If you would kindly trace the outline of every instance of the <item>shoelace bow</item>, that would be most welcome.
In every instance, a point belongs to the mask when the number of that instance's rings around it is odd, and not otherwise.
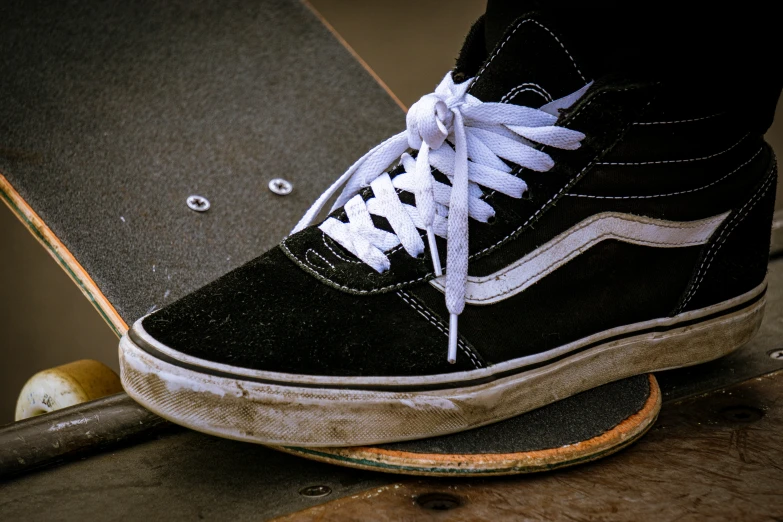
[[[387,252],[400,244],[410,256],[419,257],[426,249],[419,230],[425,231],[436,278],[443,275],[435,237],[447,238],[446,287],[446,304],[450,313],[448,362],[455,363],[458,337],[458,317],[464,309],[468,267],[468,217],[485,223],[494,217],[494,210],[483,198],[482,187],[516,198],[521,198],[527,189],[525,182],[511,173],[512,169],[502,159],[538,172],[549,171],[555,164],[548,154],[533,148],[532,142],[568,150],[578,149],[585,134],[556,125],[558,110],[570,106],[586,91],[590,84],[576,92],[537,109],[512,104],[483,102],[467,93],[473,79],[455,85],[449,72],[433,93],[425,95],[409,109],[406,120],[407,129],[376,146],[351,166],[311,207],[293,230],[292,235],[311,225],[328,200],[344,186],[331,211],[344,207],[348,223],[329,217],[318,228],[362,261],[381,274],[391,267]],[[385,217],[394,233],[375,228],[370,214]],[[415,206],[402,203],[398,196],[398,189],[415,195]],[[391,178],[387,171],[398,159],[406,172]],[[450,186],[433,179],[432,166],[449,178]],[[358,193],[369,185],[375,196],[365,202]],[[408,148],[418,150],[416,158],[407,153]]]

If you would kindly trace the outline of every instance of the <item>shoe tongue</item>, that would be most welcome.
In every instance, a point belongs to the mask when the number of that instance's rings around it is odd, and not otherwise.
[[[484,102],[506,102],[533,107],[537,107],[577,91],[590,81],[587,71],[578,63],[578,59],[567,39],[557,31],[557,26],[543,15],[536,13],[521,16],[506,28],[489,52],[488,57],[479,71],[469,92]],[[497,36],[488,25],[491,21],[485,19],[485,36],[489,48]]]

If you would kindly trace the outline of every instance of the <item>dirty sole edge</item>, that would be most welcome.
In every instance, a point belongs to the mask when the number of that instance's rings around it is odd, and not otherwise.
[[[760,327],[765,301],[764,295],[745,307],[717,317],[664,332],[650,332],[605,343],[544,366],[475,386],[421,391],[386,391],[308,387],[264,383],[204,373],[163,361],[135,345],[127,335],[121,339],[119,351],[122,383],[129,395],[155,413],[174,422],[205,433],[233,439],[272,445],[314,447],[359,446],[432,437],[466,430],[510,418],[597,386],[634,375],[701,363],[727,355],[749,341]]]
[[[629,446],[640,438],[651,428],[658,416],[662,400],[660,389],[654,376],[649,374],[650,394],[640,409],[614,427],[595,437],[564,446],[523,452],[454,454],[429,454],[370,447],[336,448],[306,448],[279,446],[269,446],[274,449],[313,460],[347,467],[405,475],[441,477],[472,476],[497,476],[535,473],[553,470],[589,462],[611,455]]]

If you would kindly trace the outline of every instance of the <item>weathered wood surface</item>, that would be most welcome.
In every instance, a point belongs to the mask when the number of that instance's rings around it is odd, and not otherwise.
[[[439,520],[460,521],[537,520],[783,520],[783,372],[777,372],[720,391],[668,405],[663,410],[656,426],[637,444],[611,458],[592,464],[542,475],[517,478],[457,481],[411,480],[385,486],[296,513],[278,520],[303,521],[364,521]],[[417,499],[430,507],[441,508],[459,504],[446,513],[421,506]],[[441,497],[421,497],[430,493],[443,493]]]

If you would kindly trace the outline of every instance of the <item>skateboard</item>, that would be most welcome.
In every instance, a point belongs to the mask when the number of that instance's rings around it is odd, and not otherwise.
[[[280,241],[327,186],[367,150],[404,127],[404,113],[395,98],[307,5],[292,0],[259,5],[231,1],[217,12],[204,5],[177,1],[147,9],[90,1],[75,17],[64,4],[45,8],[23,3],[8,9],[0,23],[0,53],[7,58],[0,68],[0,197],[48,250],[119,337],[135,319],[162,307],[256,257]],[[660,407],[660,392],[653,376],[640,376],[604,386],[509,420],[455,435],[374,447],[329,449],[277,448],[288,453],[350,467],[423,475],[493,475],[540,471],[584,462],[615,452],[637,439],[652,425]]]
[[[559,401],[522,415],[480,428],[445,436],[369,447],[327,448],[274,447],[286,452],[312,459],[350,467],[400,474],[449,477],[513,475],[546,471],[587,462],[615,453],[640,438],[653,424],[660,410],[661,394],[655,376],[646,374],[608,384]]]

